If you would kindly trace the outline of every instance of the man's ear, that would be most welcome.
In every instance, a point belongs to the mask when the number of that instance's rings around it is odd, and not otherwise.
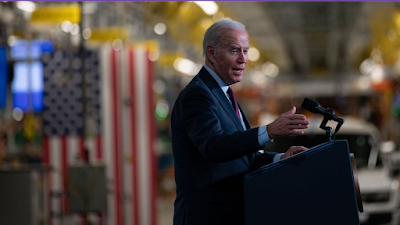
[[[215,64],[215,48],[212,46],[207,46],[207,52],[206,50],[207,57],[212,64]]]

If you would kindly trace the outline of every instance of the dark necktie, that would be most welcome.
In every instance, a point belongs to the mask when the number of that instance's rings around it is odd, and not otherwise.
[[[235,110],[236,114],[239,119],[240,121],[241,119],[240,115],[237,101],[232,89],[231,88],[230,86],[227,91],[228,94],[230,98],[232,105]]]

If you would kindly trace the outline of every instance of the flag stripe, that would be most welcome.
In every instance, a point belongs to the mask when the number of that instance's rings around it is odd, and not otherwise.
[[[151,183],[148,182],[151,180],[151,174],[148,168],[151,166],[149,154],[151,150],[149,145],[150,141],[149,132],[150,124],[148,124],[150,113],[147,106],[149,104],[149,100],[147,94],[147,88],[148,88],[146,76],[147,75],[146,70],[147,70],[146,65],[143,48],[135,52],[136,61],[135,65],[136,69],[136,94],[138,98],[136,99],[140,107],[137,108],[138,116],[137,120],[138,120],[137,132],[138,138],[138,162],[139,188],[140,196],[139,194],[140,209],[139,207],[140,223],[138,224],[150,224],[150,210],[151,212],[150,203],[150,195]]]
[[[97,134],[96,137],[96,158],[99,162],[100,161],[103,159],[103,155],[102,150],[103,152],[102,145],[102,139],[100,134]]]
[[[46,191],[47,189],[46,198],[46,202],[45,200],[46,207],[45,207],[47,218],[47,224],[51,225],[51,211],[52,207],[51,200],[51,178],[50,173],[51,172],[47,171],[50,167],[50,163],[49,146],[49,138],[46,136],[44,136],[43,139],[43,148],[44,154],[43,159],[46,171]]]
[[[116,51],[112,49],[111,54],[111,64],[112,72],[111,76],[112,80],[112,110],[113,115],[112,117],[114,125],[113,133],[114,143],[114,151],[115,183],[116,213],[117,225],[122,225],[122,219],[123,217],[121,207],[121,182],[120,175],[121,177],[120,164],[120,157],[119,136],[120,138],[119,129],[119,123],[118,119],[119,115],[119,107],[118,103],[119,101],[117,76],[117,58]]]
[[[136,136],[136,130],[134,130],[136,127],[136,97],[134,85],[135,81],[134,80],[135,76],[134,63],[135,59],[133,49],[130,49],[129,54],[129,82],[130,88],[129,88],[132,107],[131,108],[131,126],[132,130],[131,134],[132,146],[131,150],[132,152],[132,174],[133,180],[132,178],[133,200],[133,206],[134,224],[139,224],[139,215],[138,208],[139,210],[138,191],[138,181],[137,179],[138,175],[137,170],[138,160],[136,148],[137,141]]]
[[[151,225],[155,225],[156,223],[156,193],[157,189],[156,180],[157,179],[156,174],[156,170],[157,166],[156,161],[154,145],[154,141],[156,140],[156,125],[154,120],[154,116],[155,107],[153,103],[154,101],[153,83],[154,81],[152,60],[151,62],[147,56],[149,52],[146,50],[145,58],[147,62],[147,76],[148,80],[147,85],[147,91],[149,112],[148,115],[151,115],[147,118],[149,119],[148,123],[150,128],[150,141],[149,143],[150,147],[149,151],[150,159],[150,166],[149,170],[151,173],[149,177],[151,184],[150,188],[151,192],[151,196],[150,200],[151,204]]]
[[[123,154],[122,160],[123,174],[123,179],[122,181],[123,185],[124,209],[124,224],[133,224],[133,220],[134,216],[131,212],[133,211],[132,191],[132,180],[133,178],[131,173],[132,169],[132,164],[131,160],[126,160],[131,158],[131,153],[132,145],[130,137],[132,133],[131,126],[130,126],[132,118],[130,117],[131,111],[129,88],[129,57],[128,58],[129,50],[125,49],[122,51],[120,51],[122,65],[120,67],[119,78],[119,82],[121,97],[120,102],[121,116],[123,123],[121,123],[122,152]]]
[[[79,155],[79,159],[83,161],[84,161],[85,157],[85,142],[84,138],[81,138],[83,137],[79,135],[79,140],[78,138],[79,144],[79,150],[78,148]]]
[[[112,180],[108,185],[108,187],[111,191],[107,199],[108,203],[107,216],[106,220],[108,224],[117,224],[116,219],[116,199],[114,195],[116,194],[115,186],[114,171],[114,155],[112,150],[113,148],[112,125],[113,125],[112,121],[111,102],[112,102],[111,95],[111,70],[110,59],[111,55],[110,53],[111,49],[108,47],[103,47],[101,50],[101,71],[100,69],[101,74],[100,78],[101,84],[101,100],[102,124],[102,128],[104,160],[106,165],[106,176]]]

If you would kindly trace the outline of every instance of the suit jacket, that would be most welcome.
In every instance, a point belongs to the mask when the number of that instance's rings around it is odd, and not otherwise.
[[[243,176],[251,170],[272,162],[275,153],[255,154],[261,147],[258,142],[258,128],[251,129],[247,120],[242,110],[243,119],[248,129],[244,130],[231,104],[215,80],[204,67],[181,92],[175,103],[171,118],[172,142],[174,155],[176,190],[177,194],[174,206],[174,225],[219,225],[223,224],[236,225],[244,225]]]

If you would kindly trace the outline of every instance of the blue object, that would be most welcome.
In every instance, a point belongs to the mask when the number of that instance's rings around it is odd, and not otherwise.
[[[43,68],[42,63],[38,61],[31,62],[33,63],[21,62],[15,63],[14,68],[14,78],[12,84],[13,103],[14,107],[17,107],[24,111],[32,111],[38,112],[43,109]]]
[[[45,52],[52,52],[54,49],[54,45],[51,41],[47,40],[34,40],[29,42],[25,40],[20,40],[15,42],[11,48],[11,55],[14,60],[24,60],[28,58],[32,59],[33,60],[39,60],[44,51]]]
[[[45,40],[34,40],[29,42],[24,40],[18,40],[11,48],[11,57],[18,62],[14,66],[14,78],[12,84],[13,106],[17,107],[26,112],[29,111],[39,112],[43,110],[43,65],[39,60],[44,52],[50,52],[54,51],[54,45],[51,41]],[[30,63],[25,60],[31,60]]]

